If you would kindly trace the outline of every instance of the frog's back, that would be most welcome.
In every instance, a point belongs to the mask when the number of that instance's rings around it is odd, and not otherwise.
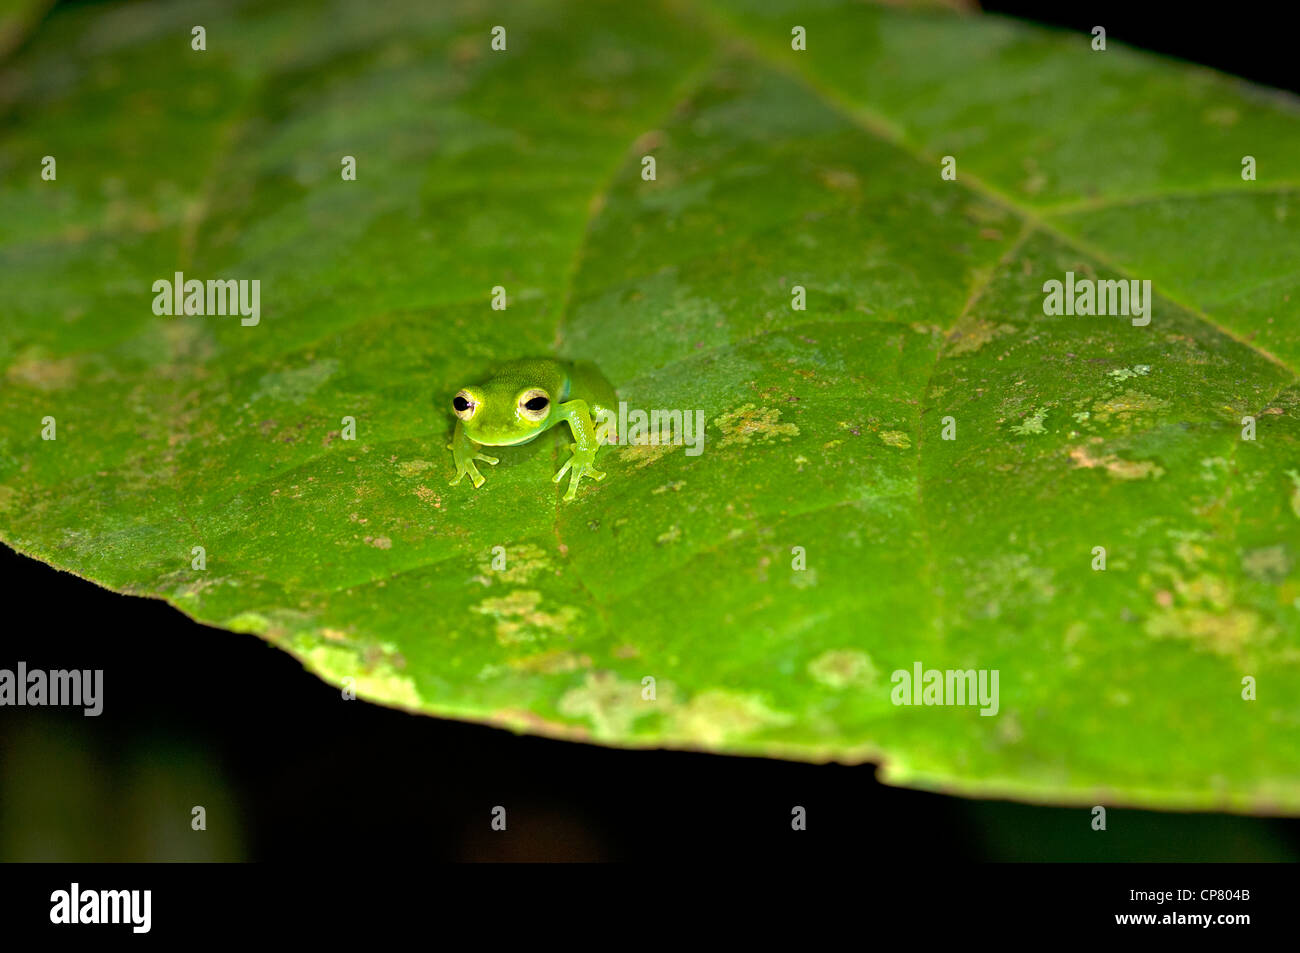
[[[498,387],[508,390],[520,391],[533,387],[539,387],[561,400],[567,386],[569,376],[567,366],[562,362],[547,358],[525,358],[501,363],[493,370],[492,379]]]
[[[578,361],[565,363],[569,380],[569,393],[565,399],[581,399],[586,401],[591,409],[593,417],[601,410],[607,410],[617,414],[618,400],[616,391],[593,362]]]
[[[542,387],[558,405],[576,399],[586,400],[593,419],[603,410],[617,416],[618,401],[617,392],[594,363],[587,361],[567,361],[549,358],[525,358],[503,362],[493,372],[492,385],[499,393],[512,395],[531,387]]]

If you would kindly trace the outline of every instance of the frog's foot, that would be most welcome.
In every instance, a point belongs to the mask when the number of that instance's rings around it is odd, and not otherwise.
[[[482,461],[494,465],[498,463],[498,459],[478,452],[471,459],[456,458],[455,463],[457,470],[456,476],[448,482],[450,486],[458,485],[465,476],[469,476],[475,489],[481,487],[486,481],[475,465],[474,460]]]
[[[475,489],[481,487],[486,479],[481,475],[472,461],[468,461],[463,464],[457,462],[457,473],[455,477],[449,481],[449,486],[457,486],[465,476],[469,476]]]
[[[569,448],[572,454],[553,478],[553,482],[559,483],[566,473],[571,471],[569,485],[563,499],[568,502],[576,498],[577,488],[581,479],[585,476],[598,481],[602,480],[607,476],[604,472],[596,470],[593,466],[596,449],[582,451],[578,450],[576,444],[569,444]]]

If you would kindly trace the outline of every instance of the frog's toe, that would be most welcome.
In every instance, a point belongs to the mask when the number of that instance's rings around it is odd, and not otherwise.
[[[606,476],[605,472],[592,469],[588,469],[585,475],[597,481],[602,481]]]
[[[480,488],[485,481],[485,479],[479,472],[472,462],[468,462],[463,465],[458,465],[458,471],[455,477],[448,482],[450,486],[458,485],[465,476],[469,477],[475,489]]]
[[[492,465],[495,465],[499,463],[499,459],[482,453],[479,453],[472,459],[485,462]]]

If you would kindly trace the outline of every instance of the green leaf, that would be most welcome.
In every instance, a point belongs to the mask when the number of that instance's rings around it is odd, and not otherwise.
[[[200,621],[262,636],[324,678],[376,702],[575,740],[880,764],[888,782],[957,793],[1076,803],[1300,813],[1300,450],[1297,328],[1300,119],[1295,100],[1193,67],[1000,19],[874,9],[855,4],[409,4],[377,5],[102,5],[56,9],[16,58],[0,170],[0,278],[6,291],[0,347],[0,536],[13,547],[125,593],[162,597]],[[568,433],[502,451],[483,488],[451,487],[449,396],[498,360],[547,353],[596,362],[632,408],[702,410],[708,431],[702,455],[674,445],[604,447],[597,460],[609,476],[564,505],[553,482]],[[261,319],[153,315],[151,284],[174,274],[261,281]],[[1151,321],[1044,314],[1044,283],[1065,276],[1152,281]],[[924,669],[998,671],[998,707],[894,705],[891,674]],[[58,179],[40,180],[41,156],[58,157]],[[206,26],[207,51],[190,49],[193,24]],[[807,28],[807,51],[791,50],[792,26]],[[1259,181],[1240,178],[1245,155],[1257,158]],[[506,51],[489,48],[496,24],[507,26]],[[343,155],[357,158],[356,181],[339,176]],[[496,285],[507,288],[508,310],[488,305]]]

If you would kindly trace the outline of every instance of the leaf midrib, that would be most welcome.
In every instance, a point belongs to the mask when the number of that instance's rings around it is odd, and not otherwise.
[[[936,165],[938,159],[907,138],[900,127],[886,116],[860,103],[763,47],[729,18],[712,9],[702,14],[696,8],[684,9],[679,0],[664,0],[670,6],[702,25],[716,39],[714,50],[679,88],[667,115],[671,115],[717,67],[718,61],[728,50],[736,50],[761,66],[788,76],[855,127],[900,150],[922,165]],[[1105,252],[1067,232],[1045,216],[1059,213],[1051,208],[1040,210],[1024,204],[969,171],[962,172],[961,186],[1009,212],[1022,222],[1022,230],[971,290],[965,304],[952,319],[936,347],[935,360],[923,384],[916,417],[917,436],[915,477],[918,523],[924,536],[926,576],[932,580],[936,565],[927,522],[923,519],[922,419],[926,411],[926,402],[949,334],[998,277],[1009,257],[1035,233],[1042,233],[1090,258],[1117,274],[1132,278],[1131,273]],[[1162,288],[1160,296],[1181,308],[1213,332],[1232,340],[1288,372],[1290,379],[1279,391],[1300,379],[1298,371],[1279,357],[1225,327],[1196,306]],[[562,346],[564,325],[572,308],[575,283],[598,211],[587,218],[570,268],[556,322],[555,344],[557,354]],[[603,208],[632,147],[622,152],[613,173],[591,198],[588,209]],[[557,545],[564,548],[559,516],[563,505],[557,491],[552,522]],[[607,632],[610,624],[606,608],[583,583],[583,589],[601,614]],[[1171,197],[1166,195],[1123,196],[1122,204],[1136,204]],[[1273,187],[1279,191],[1291,188],[1290,182]],[[936,612],[930,621],[937,626],[942,616]],[[1063,205],[1061,211],[1086,210]],[[680,357],[663,365],[679,363]]]

